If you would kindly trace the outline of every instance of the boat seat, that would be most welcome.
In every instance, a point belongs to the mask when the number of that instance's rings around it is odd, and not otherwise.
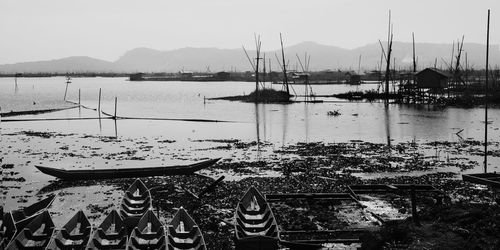
[[[101,241],[97,240],[98,239],[93,239],[93,245],[100,249],[125,249],[126,245],[126,238],[122,238],[118,243],[114,244],[102,244]]]
[[[200,247],[201,237],[197,237],[195,238],[190,242],[179,242],[171,235],[167,235],[168,239],[169,245],[168,249],[197,249]]]
[[[80,248],[85,245],[86,242],[82,241],[84,240],[73,241],[69,242],[72,244],[68,244],[68,241],[64,242],[57,238],[54,240],[56,245],[59,249],[66,250],[71,250],[76,248]]]
[[[97,229],[97,233],[99,237],[99,238],[109,240],[116,240],[127,236],[125,228],[121,228],[119,232],[117,233],[107,233],[105,232],[100,228]]]
[[[126,191],[124,195],[127,198],[131,200],[137,201],[147,199],[145,198],[149,197],[149,193],[147,192],[145,192],[138,196],[136,196],[132,193],[128,191]]]
[[[19,249],[25,249],[29,250],[30,249],[34,249],[38,250],[41,249],[45,249],[44,245],[46,245],[46,240],[40,241],[28,241],[26,244],[17,239],[15,239],[15,244],[18,250]],[[32,244],[27,244],[30,243]]]
[[[84,230],[77,233],[70,233],[64,228],[63,227],[60,231],[63,237],[63,238],[73,240],[80,240],[85,237],[89,235],[91,230],[91,227],[86,227]]]
[[[161,229],[156,232],[146,233],[141,232],[137,227],[133,229],[137,238],[138,237],[145,240],[150,240],[160,238],[163,234],[164,236],[164,231],[162,230]]]
[[[237,211],[238,217],[241,220],[245,223],[248,224],[260,224],[264,223],[269,220],[273,220],[271,218],[271,211],[267,211],[261,216],[251,216],[243,214],[241,211]]]
[[[239,237],[242,238],[249,236],[258,236],[256,235],[272,237],[277,237],[277,227],[276,225],[272,225],[268,227],[264,228],[257,228],[249,230],[245,228],[241,227],[242,226],[238,224],[237,226],[236,224],[237,232]]]
[[[159,237],[156,243],[141,244],[136,238],[132,237],[130,238],[131,242],[131,245],[135,248],[143,250],[149,249],[153,250],[154,249],[165,249],[165,237]]]
[[[263,214],[266,209],[267,209],[267,206],[260,206],[260,209],[258,210],[248,210],[243,204],[239,203],[238,206],[238,210],[243,212],[245,214],[252,215],[256,215]]]
[[[127,206],[133,208],[138,208],[145,207],[145,206],[149,207],[151,203],[151,198],[149,197],[143,200],[138,201],[134,201],[129,199],[123,199],[123,203]]]
[[[197,225],[192,227],[193,228],[189,231],[183,232],[179,232],[175,230],[174,226],[170,225],[167,226],[168,233],[174,237],[181,238],[194,238],[195,235],[198,234],[199,230]]]
[[[46,233],[45,232],[34,234],[30,229],[26,228],[25,227],[22,232],[26,238],[26,239],[34,241],[41,241],[51,237]]]

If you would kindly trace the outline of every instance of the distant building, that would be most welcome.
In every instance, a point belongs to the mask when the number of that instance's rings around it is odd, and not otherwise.
[[[232,75],[228,72],[222,71],[223,72],[218,72],[215,74],[215,78],[219,80],[230,80],[231,76]]]
[[[451,76],[447,73],[437,69],[433,68],[427,68],[414,75],[416,76],[417,86],[418,88],[433,89],[443,89],[447,87],[448,85],[448,80]]]
[[[348,84],[355,85],[361,84],[361,75],[355,73],[349,72],[348,72],[345,74],[347,77],[346,83]]]
[[[138,73],[130,75],[129,80],[132,81],[140,81],[144,79],[144,77],[143,79],[144,73]]]

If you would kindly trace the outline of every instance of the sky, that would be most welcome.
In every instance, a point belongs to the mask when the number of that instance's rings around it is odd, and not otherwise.
[[[239,48],[243,45],[247,48],[254,48],[254,33],[261,35],[262,51],[279,49],[279,32],[283,34],[285,46],[308,41],[350,49],[387,39],[388,14],[391,9],[394,32],[394,41],[411,42],[411,33],[415,33],[415,42],[451,43],[465,35],[465,42],[486,43],[487,10],[491,8],[490,35],[490,44],[500,44],[500,0],[381,0],[230,0],[23,0],[0,0],[0,64],[57,59],[72,56],[88,56],[104,60],[115,61],[128,50],[140,47],[145,47],[160,50],[170,50],[187,47],[213,47],[229,49]]]

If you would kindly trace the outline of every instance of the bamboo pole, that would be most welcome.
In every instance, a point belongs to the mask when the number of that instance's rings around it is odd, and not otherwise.
[[[101,107],[100,109],[101,103],[101,88],[99,88],[98,103],[98,108],[97,110],[100,118],[101,111]]]
[[[487,33],[486,54],[486,69],[485,90],[485,132],[484,153],[484,172],[487,173],[487,155],[488,151],[487,147],[488,139],[487,141],[488,129],[488,80],[489,72],[488,74],[489,66],[488,68],[489,62],[489,40],[490,20],[490,9],[488,9],[487,28]]]
[[[115,121],[117,117],[117,97],[115,97],[115,103],[114,116]]]
[[[70,82],[66,82],[66,84],[64,96],[63,100],[66,101],[67,91],[69,83]]]

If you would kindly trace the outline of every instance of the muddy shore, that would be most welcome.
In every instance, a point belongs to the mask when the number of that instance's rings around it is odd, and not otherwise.
[[[116,166],[165,164],[165,158],[181,161],[194,161],[206,159],[207,155],[224,157],[216,165],[195,175],[166,177],[144,178],[146,185],[154,190],[152,194],[155,209],[164,222],[168,222],[178,207],[186,208],[200,226],[210,249],[232,249],[233,224],[234,209],[239,199],[252,184],[265,194],[311,192],[346,193],[349,185],[362,184],[431,184],[447,198],[441,203],[424,193],[416,195],[422,226],[415,226],[412,221],[409,197],[404,194],[368,195],[360,198],[361,207],[354,201],[334,202],[330,201],[286,200],[271,204],[282,230],[305,230],[370,229],[363,236],[367,249],[385,246],[404,246],[418,248],[440,249],[451,247],[462,249],[478,248],[483,249],[495,249],[500,244],[496,238],[500,224],[498,199],[494,190],[462,181],[460,174],[478,168],[477,156],[481,154],[482,143],[472,140],[453,142],[436,141],[424,143],[410,142],[391,145],[354,141],[346,143],[298,143],[277,148],[266,142],[247,142],[233,139],[223,140],[192,140],[193,148],[188,151],[174,149],[175,141],[165,137],[136,139],[34,131],[21,131],[1,135],[6,146],[2,156],[2,188],[7,211],[27,204],[49,193],[57,193],[58,197],[50,210],[56,222],[56,226],[60,226],[80,208],[91,218],[93,226],[97,226],[107,214],[119,204],[122,193],[133,180],[127,179],[70,182],[60,181],[34,170],[33,164],[50,164],[58,166],[84,168]],[[192,194],[197,194],[223,174],[227,179],[210,192],[196,200]],[[498,157],[498,143],[491,143],[492,157]],[[336,246],[344,248],[360,247],[354,244]],[[376,218],[383,218],[383,223]]]

